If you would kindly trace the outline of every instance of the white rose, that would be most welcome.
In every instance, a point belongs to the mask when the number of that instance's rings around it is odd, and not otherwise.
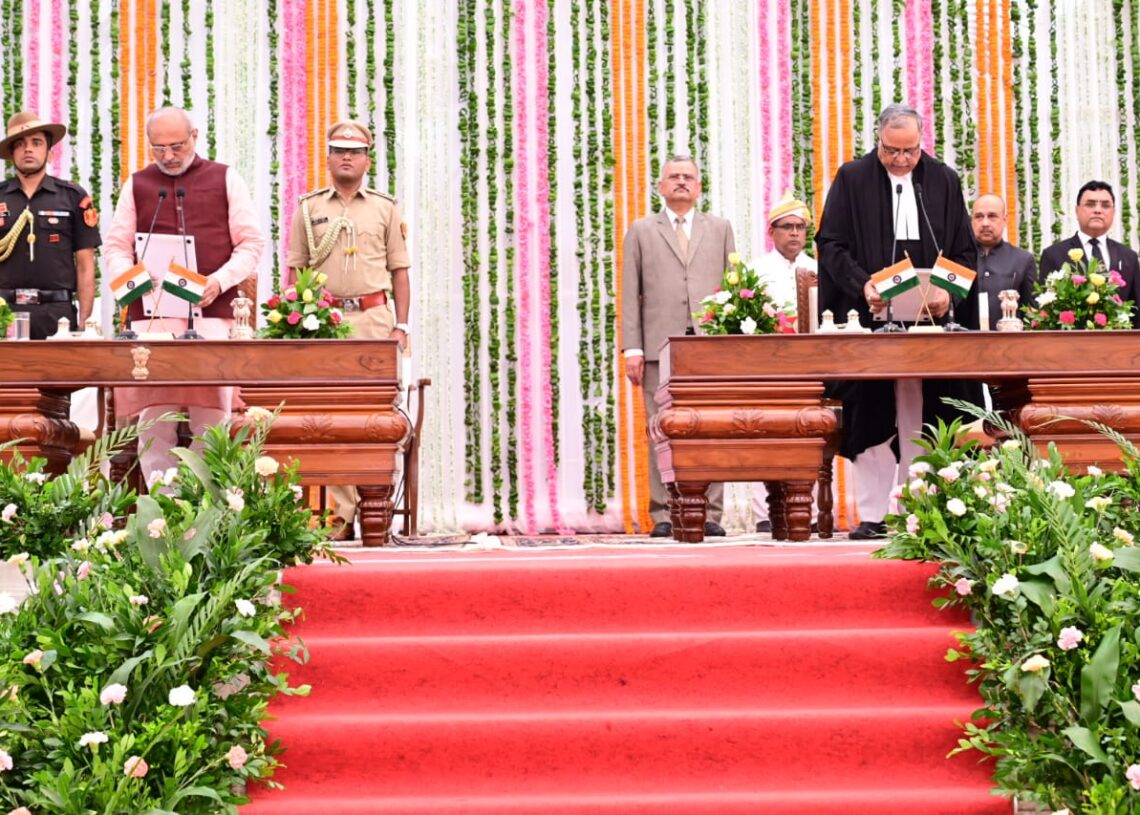
[[[303,319],[302,326],[305,330],[316,332],[320,327],[320,321],[316,314],[310,314]]]
[[[1050,661],[1038,653],[1022,663],[1021,668],[1022,672],[1039,672],[1050,666]]]
[[[716,303],[722,305],[728,303],[732,296],[731,292],[723,290],[715,293],[713,296]]]
[[[755,334],[758,325],[752,317],[749,317],[741,322],[741,329],[743,333],[748,335]]]
[[[1089,548],[1089,552],[1092,558],[1098,562],[1107,562],[1113,560],[1114,556],[1113,551],[1107,547],[1099,543],[1092,543]]]
[[[8,592],[0,592],[0,614],[6,614],[15,612],[19,607],[20,604],[12,594]]]
[[[231,487],[226,490],[225,496],[227,504],[230,509],[235,512],[240,512],[245,508],[244,493],[240,488],[235,487]]]
[[[1044,306],[1053,303],[1056,299],[1056,293],[1050,290],[1041,294],[1037,299],[1037,306]]]
[[[967,508],[964,502],[961,499],[953,498],[947,501],[946,507],[949,512],[957,517],[961,517],[966,513]]]
[[[949,466],[939,469],[937,473],[939,477],[949,483],[952,483],[959,479],[960,475],[959,469],[957,465],[949,465]]]
[[[168,697],[168,701],[172,706],[185,707],[194,704],[196,696],[194,690],[188,685],[181,685],[170,690]]]
[[[1075,489],[1067,483],[1063,481],[1053,481],[1048,485],[1047,490],[1057,498],[1063,500],[1072,497],[1075,493]]]
[[[254,464],[255,470],[259,476],[267,478],[273,475],[278,471],[279,465],[275,459],[269,456],[261,456],[256,459]]]
[[[1006,573],[994,583],[991,590],[994,595],[1008,599],[1013,599],[1019,592],[1020,581],[1012,574]]]
[[[254,616],[256,612],[256,608],[252,602],[246,599],[236,599],[235,605],[240,615],[244,617],[250,617]]]

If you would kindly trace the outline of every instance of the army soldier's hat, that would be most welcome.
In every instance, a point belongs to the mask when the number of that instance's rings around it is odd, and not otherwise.
[[[23,111],[13,115],[8,121],[6,137],[0,143],[0,159],[12,161],[11,143],[34,132],[44,132],[48,134],[53,146],[59,142],[67,133],[66,125],[55,123],[46,123],[40,120],[38,115],[30,111]]]
[[[353,148],[370,148],[373,143],[372,134],[367,126],[357,121],[348,120],[335,123],[327,132],[328,147]]]

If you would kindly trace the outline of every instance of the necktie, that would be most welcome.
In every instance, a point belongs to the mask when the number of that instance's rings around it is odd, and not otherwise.
[[[687,259],[688,253],[689,239],[684,230],[684,218],[676,218],[676,234],[682,257]]]
[[[1090,238],[1091,253],[1092,257],[1100,261],[1103,266],[1105,260],[1100,248],[1100,243],[1098,238]]]

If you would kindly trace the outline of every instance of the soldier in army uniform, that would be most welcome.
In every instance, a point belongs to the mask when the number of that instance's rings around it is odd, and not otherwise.
[[[326,286],[358,337],[375,339],[392,338],[405,346],[410,332],[407,322],[410,296],[409,270],[410,262],[406,244],[406,228],[395,198],[362,185],[370,164],[369,151],[374,141],[370,128],[356,121],[342,121],[327,130],[327,168],[333,184],[302,196],[294,213],[287,262],[291,269],[313,268],[327,275]],[[352,528],[357,499],[355,488],[329,488],[347,532]]]
[[[0,294],[13,310],[30,312],[31,339],[43,339],[57,332],[59,319],[67,317],[77,331],[92,314],[95,288],[95,250],[101,244],[97,211],[90,197],[79,185],[46,174],[46,164],[52,149],[67,133],[65,125],[42,122],[35,113],[25,111],[13,115],[8,121],[6,137],[0,143],[0,157],[14,165],[16,176],[0,182]]]

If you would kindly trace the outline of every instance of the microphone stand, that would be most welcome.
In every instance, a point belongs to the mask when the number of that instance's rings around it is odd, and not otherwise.
[[[154,212],[151,223],[145,238],[144,242],[139,258],[139,264],[143,263],[155,225],[163,204],[168,194],[165,188],[158,189],[158,203]],[[125,324],[122,330],[115,338],[119,340],[134,340],[138,338],[138,334],[131,329]]]
[[[184,267],[189,270],[188,242],[186,234],[184,212],[184,203],[186,192],[184,187],[178,187],[176,191],[176,210],[178,217],[179,232],[181,237],[184,251]],[[177,338],[187,340],[203,338],[194,328],[194,302],[187,300],[188,313],[187,322],[187,330]]]
[[[906,333],[905,327],[893,321],[892,298],[888,298],[886,302],[887,312],[885,324],[873,332],[875,333]],[[895,190],[897,200],[894,221],[894,233],[891,257],[889,265],[893,265],[896,261],[897,245],[897,229],[899,212],[901,208],[902,183],[896,183]]]
[[[925,206],[921,183],[915,182],[914,187],[919,206],[938,255],[942,255]],[[951,292],[947,291],[949,298],[948,320],[943,326],[943,330],[949,332],[965,332],[971,330],[956,321],[955,316],[954,296]]]

